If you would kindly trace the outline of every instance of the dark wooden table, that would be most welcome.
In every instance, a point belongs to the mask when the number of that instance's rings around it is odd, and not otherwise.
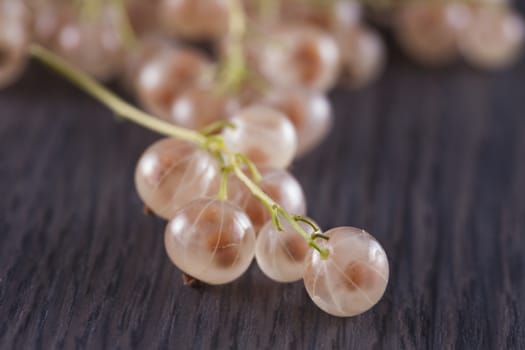
[[[182,285],[179,271],[169,262],[163,247],[164,222],[144,215],[133,185],[134,164],[145,147],[159,137],[136,126],[115,120],[110,112],[44,68],[34,64],[21,81],[0,94],[0,349],[57,348],[282,349],[428,349],[525,349],[525,61],[500,74],[483,73],[461,65],[435,71],[420,68],[395,55],[381,81],[357,92],[336,90],[332,95],[336,113],[335,128],[324,144],[292,167],[308,194],[309,214],[325,228],[341,225],[364,227],[376,236],[388,253],[392,273],[385,298],[367,314],[345,320],[326,315],[311,303],[301,283],[284,285],[270,282],[254,264],[246,275],[231,285],[193,289]]]

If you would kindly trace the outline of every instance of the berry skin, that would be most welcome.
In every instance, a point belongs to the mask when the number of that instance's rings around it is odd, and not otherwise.
[[[32,5],[33,19],[33,40],[41,45],[50,48],[56,48],[57,42],[58,34],[62,27],[74,20],[75,16],[74,7],[69,4],[63,3],[59,4],[55,1],[48,1],[42,0],[40,1],[34,1]]]
[[[306,258],[303,278],[306,289],[313,302],[324,311],[334,316],[347,317],[358,315],[368,310],[380,300],[387,286],[389,273],[388,261],[384,250],[374,238],[364,231],[351,227],[339,227],[323,233],[329,237],[329,241],[317,239],[318,244],[329,251],[329,257],[323,260],[318,252],[312,249]]]
[[[302,25],[281,26],[269,34],[267,42],[263,46],[260,60],[260,68],[263,75],[271,85],[286,89],[309,89],[321,91],[327,90],[335,85],[339,73],[340,57],[339,49],[334,39],[329,35],[314,27]]]
[[[489,6],[484,7],[480,6],[472,11],[472,17],[467,27],[461,32],[459,40],[460,51],[464,58],[470,63],[483,69],[497,69],[505,67],[513,63],[519,56],[522,51],[525,37],[525,24],[523,18],[512,11],[502,8],[496,8]]]
[[[23,4],[17,1],[5,1],[0,3],[0,88],[8,85],[14,81],[24,69],[26,61],[26,50],[30,40],[30,35],[28,27],[28,16],[27,11]]]
[[[269,107],[261,105],[252,105],[241,110],[233,116],[230,121],[237,127],[233,128],[227,128],[223,130],[224,139],[229,149],[233,151],[243,153],[257,165],[285,169],[292,161],[296,153],[297,147],[297,137],[296,132],[292,124],[285,115],[278,111]]]
[[[406,5],[402,8],[396,24],[396,35],[399,43],[404,50],[415,60],[424,65],[435,66],[446,64],[457,58],[458,51],[457,44],[458,33],[467,25],[469,17],[470,11],[465,5],[457,3],[416,3],[415,2]]]
[[[108,80],[112,78],[120,72],[124,61],[124,46],[123,41],[120,35],[120,28],[122,19],[116,8],[110,7],[106,7],[96,21],[86,19],[79,16],[74,16],[67,18],[57,30],[53,46],[54,50],[73,65],[100,80]]]
[[[126,8],[128,17],[133,30],[137,35],[141,35],[158,31],[158,13],[160,0],[126,0]]]
[[[304,267],[304,260],[310,248],[305,239],[299,234],[295,230],[288,222],[281,220],[283,231],[279,231],[275,226],[272,221],[268,221],[259,232],[256,244],[255,255],[258,265],[265,275],[278,282],[292,282],[300,280],[302,278]],[[313,233],[312,227],[305,223],[300,222],[299,225],[309,234]]]
[[[177,97],[172,105],[168,120],[179,126],[196,130],[201,129],[215,122],[228,119],[231,116],[239,109],[239,104],[236,99],[230,96],[222,95],[212,84],[201,84],[187,88]]]
[[[162,118],[169,119],[171,105],[178,95],[184,90],[200,81],[211,64],[202,54],[195,50],[181,47],[162,51],[142,66],[137,74],[136,89],[139,99],[146,108],[153,113]]]
[[[232,203],[211,198],[202,198],[189,203],[177,211],[167,226],[165,236],[165,245],[168,255],[174,264],[185,273],[203,282],[210,284],[222,284],[231,282],[241,276],[248,268],[254,256],[255,234],[249,218],[237,207]]]
[[[122,82],[125,88],[131,93],[137,93],[136,89],[139,74],[143,66],[156,57],[166,52],[173,50],[173,46],[171,42],[163,38],[153,35],[147,35],[142,37],[133,48],[131,48],[125,58],[123,70]]]
[[[159,6],[159,17],[162,28],[169,34],[181,36],[186,38],[199,40],[220,38],[227,32],[228,26],[229,16],[227,0],[161,0]]]
[[[282,10],[281,15],[288,21],[304,22],[327,31],[334,31],[343,26],[352,26],[356,25],[361,21],[362,15],[362,11],[361,4],[356,1],[346,0],[332,0],[329,4],[322,2],[295,0],[288,0],[281,3]]]
[[[277,90],[268,95],[263,101],[263,103],[280,111],[285,114],[294,126],[297,134],[298,145],[296,157],[299,157],[305,154],[317,146],[326,136],[330,130],[333,122],[332,108],[326,95],[315,91],[293,90]]]
[[[386,52],[385,45],[379,34],[375,31],[369,28],[362,26],[356,26],[348,30],[339,33],[338,40],[341,51],[343,68],[346,76],[345,81],[352,87],[357,88],[365,85],[376,79],[382,73],[386,59]]]
[[[138,193],[145,205],[158,215],[169,220],[180,207],[199,197],[216,195],[219,190],[219,172],[216,160],[193,144],[173,139],[167,138],[156,142],[146,150],[139,160],[135,171],[135,182]]]
[[[258,184],[260,188],[284,209],[290,213],[297,215],[306,215],[306,201],[304,193],[300,184],[291,173],[285,170],[267,167],[263,167],[259,169],[262,178]],[[247,189],[245,185],[238,180],[234,175],[229,179],[228,190],[228,198],[246,212],[250,219],[257,233],[261,228],[271,217],[267,207]]]

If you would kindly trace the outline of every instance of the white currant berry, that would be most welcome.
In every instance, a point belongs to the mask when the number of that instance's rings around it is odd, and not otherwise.
[[[292,161],[295,155],[297,148],[297,137],[296,132],[292,124],[284,114],[276,110],[266,106],[260,105],[253,105],[240,110],[231,118],[231,122],[235,125],[235,128],[225,128],[223,132],[224,139],[229,149],[233,151],[242,153],[259,166],[268,166],[278,168],[286,168]]]
[[[262,102],[284,113],[292,123],[296,129],[298,143],[296,156],[300,157],[314,148],[324,139],[330,130],[333,123],[333,115],[330,103],[326,95],[320,92],[301,90],[276,90],[268,95]]]
[[[273,85],[281,88],[290,89],[300,88],[324,91],[335,85],[339,72],[340,58],[339,49],[333,37],[314,27],[302,25],[291,25],[278,28],[269,33],[267,42],[263,46],[260,59],[260,68],[264,77]]]
[[[33,38],[37,43],[50,48],[56,48],[59,30],[74,19],[75,15],[73,6],[63,3],[58,3],[54,1],[39,0],[41,1],[33,1],[32,5],[33,19]]]
[[[259,232],[256,243],[255,255],[258,265],[264,274],[270,278],[278,282],[293,282],[301,279],[304,271],[304,261],[310,247],[305,239],[285,220],[281,220],[282,231],[278,230],[272,221],[268,221]],[[302,222],[297,223],[309,234],[313,233],[313,228],[309,225]]]
[[[122,70],[124,58],[124,45],[120,30],[121,26],[122,17],[116,8],[107,6],[102,12],[99,18],[95,21],[83,18],[79,16],[68,18],[64,24],[58,29],[54,43],[56,52],[75,66],[98,79],[105,80],[112,78]]]
[[[211,198],[202,198],[189,203],[177,211],[167,226],[165,236],[165,245],[168,255],[174,264],[185,273],[199,280],[209,284],[222,284],[230,282],[241,276],[248,268],[254,256],[255,234],[249,218],[237,207],[232,203]]]
[[[141,67],[137,75],[136,88],[139,99],[148,110],[163,118],[169,118],[171,105],[176,97],[185,89],[199,82],[209,67],[209,61],[199,52],[193,49],[180,47],[169,50],[164,50],[155,55]]]
[[[135,183],[138,192],[145,205],[158,215],[169,220],[180,207],[197,198],[216,195],[219,187],[219,174],[218,165],[213,157],[193,144],[175,139],[167,138],[156,142],[146,150],[139,160],[135,171]]]
[[[389,270],[387,257],[382,247],[372,236],[362,230],[351,227],[340,227],[328,231],[324,233],[330,240],[317,239],[318,244],[323,248],[328,250],[329,254],[327,258],[323,259],[318,251],[312,249],[306,258],[303,278],[306,289],[313,302],[324,311],[332,315],[343,317],[355,316],[368,310],[380,300],[387,286],[389,274]]]
[[[306,214],[306,201],[304,193],[300,184],[291,173],[285,170],[267,167],[261,167],[259,170],[262,178],[258,184],[260,188],[285,210],[290,213],[301,216]],[[229,179],[228,190],[228,198],[246,212],[252,222],[256,232],[272,217],[267,207],[255,196],[248,190],[244,184],[234,176]]]
[[[361,4],[356,1],[350,0],[333,0],[329,3],[325,3],[320,1],[289,0],[281,2],[281,15],[285,21],[304,22],[328,31],[333,31],[342,26],[351,26],[356,25],[362,20],[362,11]]]
[[[342,61],[343,67],[346,77],[345,81],[354,87],[359,87],[368,84],[379,76],[384,67],[386,59],[386,51],[384,42],[377,32],[369,28],[362,26],[356,26],[338,34],[338,40],[341,50]]]
[[[138,83],[138,77],[142,69],[145,65],[156,57],[160,56],[164,53],[174,49],[171,42],[163,38],[161,38],[155,35],[146,35],[139,38],[137,43],[129,51],[125,58],[123,72],[122,81],[127,90],[133,93],[138,93],[137,89]]]
[[[127,13],[133,32],[139,36],[145,34],[158,32],[159,26],[158,13],[160,0],[127,0],[125,1]]]
[[[14,81],[23,70],[26,60],[26,52],[30,37],[27,18],[27,11],[22,3],[16,1],[5,1],[0,3],[0,88],[6,86]]]
[[[514,62],[522,51],[525,37],[525,25],[522,17],[513,11],[503,8],[489,6],[475,8],[468,26],[460,33],[459,45],[461,53],[466,60],[471,63],[484,69],[496,69],[505,67]]]
[[[216,87],[211,84],[200,84],[188,88],[179,95],[173,102],[168,118],[169,121],[177,125],[196,130],[201,129],[215,122],[228,119],[239,109],[239,103],[235,98],[217,91]]]
[[[396,24],[396,35],[399,43],[412,58],[425,65],[440,65],[448,63],[455,59],[458,53],[457,42],[458,33],[467,25],[469,19],[470,13],[469,9],[465,5],[457,3],[439,3],[415,2],[406,5],[402,8]]]
[[[220,37],[225,34],[228,28],[229,14],[227,0],[161,0],[159,7],[159,17],[161,25],[165,31],[171,34],[185,37],[191,39],[212,39]]]

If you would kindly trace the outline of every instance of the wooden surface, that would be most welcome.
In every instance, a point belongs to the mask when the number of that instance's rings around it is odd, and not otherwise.
[[[502,74],[485,74],[460,65],[435,72],[419,68],[401,58],[394,58],[380,82],[357,92],[338,90],[332,94],[336,115],[335,129],[323,145],[292,168],[307,192],[310,215],[325,228],[342,225],[362,226],[375,235],[387,251],[391,266],[390,282],[384,299],[371,311],[356,318],[340,319],[326,315],[311,303],[301,283],[280,285],[265,278],[254,263],[246,275],[231,285],[194,289],[182,286],[179,271],[171,264],[163,249],[163,221],[142,214],[142,208],[133,186],[133,170],[138,156],[157,136],[131,124],[116,121],[107,110],[42,67],[35,64],[18,84],[0,94],[0,349],[56,348],[227,349],[333,349],[525,349],[525,112],[525,62]]]

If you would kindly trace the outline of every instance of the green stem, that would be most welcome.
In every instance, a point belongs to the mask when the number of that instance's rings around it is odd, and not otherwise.
[[[113,0],[115,7],[116,7],[120,17],[120,23],[119,31],[122,37],[122,41],[127,49],[130,49],[136,46],[137,42],[137,39],[129,19],[128,13],[126,7],[125,0]]]
[[[199,131],[202,135],[207,136],[209,136],[221,131],[222,129],[226,128],[230,128],[234,129],[237,127],[233,123],[227,120],[220,120],[218,121],[213,123],[205,127]]]
[[[245,184],[255,197],[257,197],[268,208],[273,208],[272,215],[280,216],[285,220],[293,227],[295,231],[302,235],[309,245],[318,251],[324,260],[328,255],[328,251],[318,245],[315,241],[298,223],[294,216],[289,213],[285,210],[276,202],[258,187],[242,170],[238,165],[237,160],[231,158],[231,162],[233,166],[233,170],[238,179]],[[281,225],[277,224],[275,225],[278,227]]]
[[[246,18],[241,0],[228,0],[229,14],[229,22],[227,48],[227,52],[226,57],[219,74],[219,93],[226,93],[237,90],[246,78],[248,71],[244,54],[244,41],[246,33]]]
[[[299,222],[303,222],[307,224],[316,232],[320,231],[320,230],[316,223],[312,220],[306,217],[305,217],[297,215],[295,217],[294,215],[294,220]]]
[[[218,196],[219,200],[224,201],[228,199],[228,186],[227,188],[228,182],[228,177],[231,171],[230,167],[225,167],[223,166],[221,170],[221,181],[219,194]]]
[[[116,114],[122,117],[156,132],[201,145],[205,143],[208,138],[196,131],[185,129],[152,117],[146,113],[130,105],[116,96],[109,90],[98,83],[86,74],[73,67],[62,59],[48,50],[37,45],[31,45],[29,50],[30,54],[59,73],[105,105]]]
[[[245,18],[243,6],[240,0],[228,0],[228,3],[231,17],[229,23],[229,34],[237,38],[241,38],[245,35],[246,29],[246,18]]]
[[[261,175],[254,163],[245,155],[241,153],[237,153],[236,156],[239,161],[246,166],[247,166],[250,172],[252,177],[256,183],[258,183],[262,180],[262,176]]]
[[[239,165],[238,161],[233,157],[230,161],[233,166],[233,171],[238,178],[246,185],[253,195],[260,199],[268,208],[278,208],[279,204],[276,202],[257,186],[244,172]]]

